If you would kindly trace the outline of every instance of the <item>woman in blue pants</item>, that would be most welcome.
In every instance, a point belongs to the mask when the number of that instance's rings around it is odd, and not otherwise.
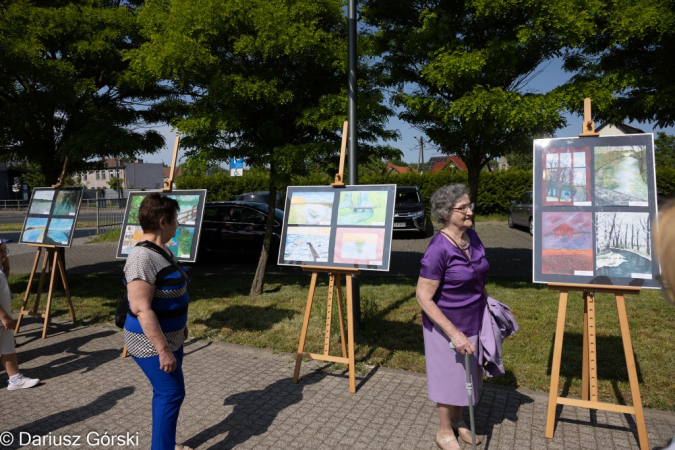
[[[152,412],[152,450],[183,450],[185,446],[176,444],[176,428],[178,416],[185,394],[185,389],[182,368],[183,344],[188,335],[187,314],[189,300],[187,290],[188,277],[172,257],[170,251],[165,244],[174,237],[178,226],[177,217],[179,206],[175,200],[157,193],[146,196],[139,207],[138,220],[144,233],[129,254],[124,270],[129,306],[124,331],[125,343],[128,351],[152,384],[153,389]]]

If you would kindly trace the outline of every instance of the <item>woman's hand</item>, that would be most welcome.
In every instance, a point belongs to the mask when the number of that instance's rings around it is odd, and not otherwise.
[[[0,320],[5,328],[5,329],[10,330],[14,330],[15,326],[16,326],[16,322],[11,316],[7,314],[4,314],[0,316]]]
[[[170,373],[177,369],[177,363],[175,357],[173,353],[169,348],[165,348],[165,349],[159,352],[160,371],[161,370],[165,372]]]
[[[448,335],[455,349],[459,354],[463,355],[468,353],[470,355],[476,351],[475,347],[471,341],[467,338],[465,334],[458,330],[453,333]]]
[[[184,337],[187,341],[189,333],[187,324],[184,329]]]

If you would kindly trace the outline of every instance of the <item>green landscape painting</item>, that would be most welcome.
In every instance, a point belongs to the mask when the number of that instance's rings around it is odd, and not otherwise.
[[[192,247],[195,228],[191,227],[178,227],[175,237],[170,240],[167,245],[176,258],[190,258]]]
[[[348,192],[341,192],[339,204],[337,225],[352,225],[383,226],[386,220],[385,215],[388,195],[386,191],[352,191]]]
[[[178,213],[178,223],[182,225],[194,225],[196,220],[199,202],[199,195],[168,195],[169,198],[175,199],[178,203],[180,209]]]
[[[79,207],[82,190],[80,189],[70,189],[68,190],[61,190],[57,191],[56,200],[54,208],[53,215],[58,216],[75,216]]]
[[[127,223],[130,224],[140,224],[138,216],[140,205],[144,198],[150,194],[141,195],[133,194],[131,198],[129,206],[129,211]]]

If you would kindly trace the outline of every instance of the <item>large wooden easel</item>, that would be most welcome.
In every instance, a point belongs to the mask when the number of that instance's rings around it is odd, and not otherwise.
[[[641,288],[616,286],[549,283],[548,290],[560,290],[559,306],[555,336],[546,427],[546,438],[553,438],[555,426],[555,413],[557,404],[573,406],[595,410],[602,410],[635,415],[640,446],[642,450],[649,449],[644,415],[641,400],[634,356],[625,307],[624,295],[639,295]],[[595,306],[595,293],[607,293],[615,295],[630,386],[633,406],[628,406],[599,402],[597,387],[597,360]],[[574,399],[557,396],[558,391],[563,339],[568,295],[570,291],[583,291],[584,305],[583,353],[582,364],[582,399]]]
[[[32,244],[27,245],[37,247],[37,250],[20,312],[19,312],[14,332],[18,334],[23,316],[31,316],[44,318],[42,338],[46,338],[48,327],[51,317],[51,308],[56,278],[56,273],[59,272],[66,296],[72,320],[74,325],[76,320],[66,276],[64,260],[64,248],[52,245]],[[45,250],[45,256],[42,265],[40,279],[36,296],[35,302],[31,310],[26,308],[30,295],[33,280],[35,276],[41,255],[43,250]],[[40,300],[43,289],[46,272],[51,261],[51,273],[46,308],[44,313],[38,312],[39,308]],[[68,162],[68,158],[66,156],[60,178],[53,188],[58,188],[62,186]]]
[[[634,356],[624,302],[624,295],[636,295],[640,293],[641,287],[623,287],[619,286],[549,283],[548,290],[560,290],[559,305],[555,336],[545,436],[550,439],[554,437],[556,405],[560,404],[596,410],[624,413],[635,415],[640,446],[641,450],[648,450],[648,440],[637,375]],[[597,360],[595,306],[595,293],[607,293],[615,295],[630,386],[633,406],[628,406],[599,402],[597,388]],[[557,396],[558,391],[563,339],[568,295],[570,291],[583,291],[584,309],[582,371],[582,396],[580,400]],[[579,137],[598,137],[591,115],[591,99],[587,97],[584,101],[584,119]]]
[[[303,358],[346,364],[349,371],[349,389],[352,394],[356,392],[355,382],[354,353],[354,335],[351,275],[359,273],[359,269],[312,266],[303,266],[303,270],[312,272],[312,276],[299,344],[293,378],[293,382],[297,383]],[[304,352],[304,348],[317,279],[319,272],[328,272],[329,278],[326,320],[324,340],[324,350],[322,354],[308,353]],[[334,294],[337,287],[338,308],[339,314],[342,357],[330,356],[330,339],[332,320],[332,309]],[[346,275],[347,305],[347,344],[345,340],[343,297],[341,287],[342,274]]]
[[[355,380],[354,355],[354,330],[352,288],[352,280],[351,276],[359,273],[360,269],[302,265],[303,270],[312,272],[312,276],[295,365],[293,382],[297,383],[303,357],[311,359],[345,364],[349,371],[349,389],[351,393],[356,393]],[[326,321],[324,339],[324,350],[322,354],[308,353],[304,352],[304,348],[316,284],[317,277],[319,272],[328,272],[329,278]],[[342,353],[342,357],[330,356],[330,338],[332,322],[332,309],[334,294],[337,288],[337,293]],[[339,171],[335,176],[335,181],[330,185],[336,188],[344,187],[344,168],[348,130],[348,122],[344,121]],[[342,275],[346,275],[347,305],[347,344],[345,340],[343,298],[341,285],[342,281]]]
[[[180,139],[180,135],[176,135],[173,154],[172,158],[170,171],[168,179],[164,183],[163,192],[171,192],[173,184],[178,151]],[[129,354],[125,343],[122,353],[121,357],[124,358]]]

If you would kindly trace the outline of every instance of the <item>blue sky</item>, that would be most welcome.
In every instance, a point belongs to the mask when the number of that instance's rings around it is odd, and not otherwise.
[[[526,90],[534,92],[545,93],[566,82],[571,76],[562,70],[562,61],[557,58],[539,66],[543,71],[527,85]],[[401,149],[404,153],[403,160],[410,163],[417,163],[419,154],[419,141],[420,133],[396,117],[392,117],[389,122],[389,129],[399,129],[402,138],[395,142],[388,142],[393,146]],[[156,129],[163,134],[167,144],[165,148],[156,154],[145,155],[140,158],[147,162],[163,162],[170,165],[176,133],[171,131],[170,127],[159,127]],[[576,137],[581,131],[582,117],[569,114],[566,116],[568,125],[557,132],[555,137]],[[633,122],[627,123],[648,133],[660,131],[664,131],[670,134],[675,134],[675,127],[663,128],[656,128],[650,123],[641,124]],[[428,139],[423,135],[425,145],[424,158],[425,162],[432,156],[440,155],[433,145],[428,143]],[[183,154],[179,150],[178,159],[179,165]],[[596,127],[602,124],[596,123]]]

